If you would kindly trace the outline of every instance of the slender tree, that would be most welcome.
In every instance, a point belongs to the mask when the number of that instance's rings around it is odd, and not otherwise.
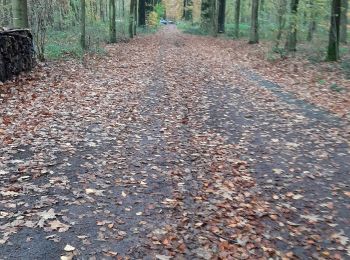
[[[254,44],[259,43],[259,4],[259,0],[252,0],[251,17],[251,22],[250,35],[249,42],[250,44]]]
[[[288,51],[296,51],[297,39],[297,30],[298,10],[299,0],[291,0],[291,13],[289,25],[289,29],[287,39],[285,46],[285,49]]]
[[[217,24],[218,20],[216,6],[216,0],[203,0],[201,3],[201,26],[203,30],[209,33],[216,38],[217,34]]]
[[[317,27],[316,20],[316,9],[317,9],[315,5],[313,0],[310,0],[308,4],[309,10],[309,21],[307,37],[307,41],[309,41],[309,42],[313,40],[314,33],[316,30],[316,25]]]
[[[138,0],[134,0],[134,13],[133,30],[134,35],[136,35],[137,30],[138,14]]]
[[[85,0],[80,0],[81,8],[80,20],[81,30],[81,36],[80,43],[82,48],[85,49],[87,48],[86,41],[86,5]]]
[[[278,1],[277,14],[277,23],[278,29],[276,37],[276,47],[279,47],[279,44],[282,37],[283,31],[285,27],[286,21],[286,17],[285,17],[287,10],[287,0],[280,0]]]
[[[339,58],[339,44],[340,24],[341,4],[341,0],[332,0],[331,17],[331,23],[329,33],[329,41],[327,55],[327,61],[337,61]]]
[[[347,42],[347,32],[348,20],[347,16],[349,4],[348,0],[342,0],[341,5],[342,5],[340,23],[341,24],[340,31],[340,42],[346,44]]]
[[[130,0],[130,4],[129,17],[129,37],[132,38],[134,37],[134,30],[135,14],[135,4],[136,0]]]
[[[139,0],[138,13],[138,25],[141,26],[145,26],[146,24],[146,1],[144,0]]]
[[[211,35],[215,37],[217,36],[218,20],[217,4],[217,0],[211,0],[209,1],[210,3],[210,23]]]
[[[27,0],[12,0],[13,6],[12,4],[13,12],[13,23],[14,27],[19,28],[27,28],[29,27],[28,16],[28,11]]]
[[[105,22],[105,13],[104,2],[105,1],[101,0],[99,2],[99,7],[100,17],[101,21]]]
[[[240,12],[241,6],[241,0],[236,0],[235,3],[235,17],[234,15],[235,21],[235,30],[234,32],[235,38],[239,38],[240,34],[239,25],[240,27],[240,16],[241,10]]]
[[[111,43],[115,43],[117,39],[116,38],[116,5],[115,0],[109,0],[109,5],[110,3],[109,9],[110,7],[109,27],[109,31],[110,41]]]
[[[225,20],[226,4],[226,0],[218,0],[218,32],[221,33],[225,32]]]

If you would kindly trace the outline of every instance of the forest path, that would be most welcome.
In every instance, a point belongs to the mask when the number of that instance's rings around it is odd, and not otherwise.
[[[178,259],[211,259],[219,256],[224,259],[265,259],[269,257],[332,259],[349,258],[349,236],[350,156],[348,140],[348,123],[312,105],[297,99],[277,85],[236,64],[229,56],[233,51],[230,41],[182,34],[172,26],[167,26],[156,34],[137,38],[128,43],[108,46],[108,55],[103,58],[88,58],[81,64],[71,61],[51,65],[34,73],[30,77],[7,85],[2,95],[0,131],[1,216],[0,259],[63,259],[114,259],[118,256],[133,259],[169,259],[171,255]]]

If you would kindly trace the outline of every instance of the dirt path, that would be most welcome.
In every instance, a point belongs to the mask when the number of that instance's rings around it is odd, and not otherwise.
[[[0,176],[0,224],[0,259],[82,259],[114,259],[118,257],[133,259],[262,259],[272,258],[297,259],[345,259],[350,257],[350,204],[350,171],[349,124],[312,105],[299,100],[278,86],[245,68],[238,66],[228,53],[231,48],[230,41],[181,34],[173,27],[169,26],[155,35],[137,38],[130,43],[110,46],[106,57],[86,59],[83,64],[72,62],[52,64],[15,83],[6,84],[0,98]]]

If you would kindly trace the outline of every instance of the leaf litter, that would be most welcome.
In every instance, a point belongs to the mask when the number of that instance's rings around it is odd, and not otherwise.
[[[131,42],[108,46],[107,57],[87,56],[83,64],[73,61],[49,63],[33,72],[1,86],[0,149],[1,201],[1,255],[10,258],[24,250],[17,245],[24,243],[53,258],[70,259],[83,257],[129,259],[151,256],[156,259],[198,258],[203,259],[291,259],[313,257],[319,259],[346,259],[349,255],[348,222],[343,216],[349,212],[348,180],[335,172],[348,173],[349,149],[346,145],[349,135],[345,124],[327,125],[319,124],[293,104],[287,104],[272,92],[242,74],[240,69],[256,63],[242,62],[233,42],[222,39],[184,35],[171,27],[156,34],[137,38]],[[332,160],[332,167],[324,166],[325,160]],[[310,139],[314,143],[311,150],[307,144]],[[323,192],[314,190],[315,182]],[[303,154],[311,159],[304,163]],[[304,142],[300,135],[309,138]],[[265,70],[269,78],[274,76]]]

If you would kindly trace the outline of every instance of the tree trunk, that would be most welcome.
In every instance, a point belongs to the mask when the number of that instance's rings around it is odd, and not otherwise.
[[[81,24],[81,36],[80,43],[82,48],[85,49],[87,48],[86,43],[86,7],[85,0],[80,0],[81,8],[80,22]]]
[[[27,0],[14,0],[12,1],[13,5],[12,4],[13,12],[13,24],[15,28],[27,28],[29,27],[28,16],[28,11]]]
[[[240,14],[241,4],[241,0],[236,0],[235,5],[235,30],[234,34],[236,38],[239,38],[240,34],[240,28],[239,30],[240,22]]]
[[[211,20],[210,18],[211,27],[210,25],[211,31],[211,35],[215,37],[217,37],[218,19],[217,4],[217,0],[210,0],[210,6]]]
[[[77,22],[78,24],[79,22],[79,11],[77,10],[78,8],[76,6],[75,1],[71,0],[70,1],[71,10],[72,10],[74,15],[74,19],[72,19],[72,25],[75,26]]]
[[[347,29],[348,21],[347,17],[348,7],[349,5],[348,0],[342,0],[341,5],[342,5],[341,14],[341,18],[340,25],[341,23],[340,32],[340,42],[346,44],[347,42]]]
[[[265,0],[261,0],[260,7],[260,11],[263,12],[265,11]]]
[[[132,38],[133,38],[134,34],[134,19],[135,21],[134,13],[135,9],[134,5],[135,7],[135,1],[137,0],[130,0],[130,4],[129,17],[129,37]]]
[[[203,0],[201,4],[201,27],[202,29],[210,34],[215,37],[217,36],[217,22],[218,20],[217,15],[216,4],[216,0]]]
[[[226,0],[218,0],[218,32],[220,33],[224,33],[225,31],[225,20],[226,4]]]
[[[278,8],[278,15],[277,19],[278,25],[278,29],[276,39],[277,40],[276,47],[280,46],[279,45],[280,40],[281,40],[284,28],[285,28],[286,20],[285,16],[287,8],[287,0],[280,0]]]
[[[313,2],[313,0],[310,0],[309,3],[310,9],[309,11],[310,15],[310,19],[308,29],[307,41],[311,42],[313,39],[314,32],[316,31],[316,17],[315,6]]]
[[[332,0],[331,19],[331,23],[329,33],[329,40],[327,56],[327,61],[337,61],[339,58],[339,38],[340,24],[341,4],[341,0]]]
[[[138,7],[138,1],[136,0],[134,0],[134,18],[133,25],[134,25],[133,32],[135,36],[137,32],[138,13],[137,11]]]
[[[116,41],[116,5],[115,0],[109,0],[110,8],[109,26],[109,31],[110,41],[111,43],[115,43]]]
[[[249,44],[254,44],[259,43],[259,19],[258,21],[259,15],[259,0],[252,0],[251,24],[250,33]]]
[[[99,4],[100,14],[100,18],[102,22],[105,22],[105,15],[104,4],[104,0],[100,0],[100,6]]]
[[[313,39],[314,34],[316,30],[316,26],[317,26],[316,22],[313,17],[312,20],[310,22],[308,30],[307,41],[311,42]]]
[[[139,14],[138,19],[139,17],[138,22],[139,26],[145,26],[146,24],[146,12],[145,7],[146,1],[144,0],[139,0],[139,4],[138,11]]]
[[[296,51],[297,39],[297,20],[298,8],[299,0],[292,0],[291,3],[291,15],[290,19],[289,30],[286,43],[285,48],[287,51]]]

